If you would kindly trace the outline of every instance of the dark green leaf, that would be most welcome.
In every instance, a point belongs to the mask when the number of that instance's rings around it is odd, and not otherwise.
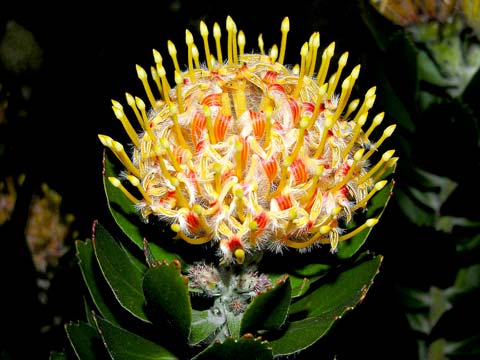
[[[163,347],[151,341],[114,325],[106,320],[97,317],[96,320],[97,326],[108,352],[113,360],[168,360],[179,359]]]
[[[447,233],[452,233],[454,227],[461,227],[465,228],[470,227],[480,227],[480,221],[476,221],[461,217],[447,216],[441,216],[436,218],[434,226],[437,231],[441,231]]]
[[[427,52],[421,50],[418,54],[418,65],[419,75],[420,79],[439,87],[447,87],[451,82],[449,78],[442,74],[437,64],[430,56]]]
[[[127,256],[132,264],[137,268],[138,272],[142,273],[142,274],[147,270],[149,266],[145,262],[140,260],[130,252],[128,250],[122,243],[118,243],[119,245]]]
[[[293,271],[294,274],[300,276],[307,277],[311,277],[324,274],[330,269],[330,265],[326,264],[318,263],[310,263],[301,268],[294,268]]]
[[[396,200],[402,210],[409,220],[414,224],[418,226],[433,226],[435,219],[434,214],[425,210],[415,203],[408,194],[407,194],[399,188],[397,188],[395,194]]]
[[[195,345],[201,342],[206,339],[216,331],[218,327],[221,323],[215,321],[215,315],[209,310],[200,311],[192,309],[192,321],[189,341],[190,345]]]
[[[451,359],[473,359],[476,355],[476,357],[480,356],[480,334],[473,336],[466,339],[454,342],[452,341],[447,343],[445,353],[450,356]]]
[[[289,275],[292,291],[291,296],[292,298],[299,297],[306,293],[310,287],[311,283],[317,280],[321,276],[317,276],[310,278],[303,277],[303,278],[292,275]]]
[[[96,259],[92,243],[89,239],[84,242],[80,241],[76,241],[77,256],[82,276],[94,304],[100,314],[107,319],[113,322],[117,322],[116,317],[109,305],[114,300],[111,291],[102,275]]]
[[[375,218],[380,219],[391,197],[394,184],[391,180],[384,188],[374,195],[370,200],[366,214],[366,218]],[[350,239],[339,243],[337,255],[340,259],[344,259],[352,257],[361,247],[365,242],[370,233],[374,227],[368,227],[361,232]]]
[[[83,301],[84,299],[84,304],[85,316],[87,320],[88,325],[95,326],[94,317],[93,319],[92,311],[88,303],[86,298],[84,296]]]
[[[67,336],[74,351],[79,360],[88,360],[105,359],[109,357],[106,352],[96,328],[82,322],[75,323],[71,322],[65,325]]]
[[[418,190],[410,187],[412,194],[416,199],[436,212],[439,213],[442,206],[457,188],[458,184],[447,177],[441,176],[431,173],[417,167],[414,171],[418,176],[418,181],[430,191]]]
[[[243,316],[241,323],[240,333],[254,332],[260,330],[272,330],[279,329],[285,321],[290,304],[292,290],[289,277],[285,276],[277,281],[276,285],[253,298],[252,302],[248,306]]]
[[[61,352],[51,352],[49,356],[49,360],[67,360],[67,357],[65,353]]]
[[[146,322],[150,322],[147,317],[144,311],[144,305],[145,301],[142,288],[142,280],[143,274],[130,260],[123,248],[119,246],[116,242],[101,224],[96,223],[94,231],[95,236],[93,242],[95,253],[102,272],[119,303],[128,311],[137,318]]]
[[[274,355],[284,355],[293,354],[310,346],[327,333],[331,326],[349,310],[351,310],[363,300],[379,269],[382,260],[381,256],[363,258],[349,268],[335,274],[331,273],[329,277],[324,277],[316,283],[316,288],[291,304],[287,321],[278,338],[270,340]]]
[[[408,322],[411,329],[420,334],[428,335],[430,333],[432,326],[429,321],[428,317],[428,313],[407,313],[406,316]]]
[[[469,252],[480,248],[480,234],[477,235],[473,237],[469,237],[464,239],[458,239],[456,245],[456,251],[461,254]]]
[[[431,301],[429,293],[424,291],[419,290],[412,288],[399,288],[398,291],[397,297],[400,303],[404,306],[410,309],[417,309],[415,310],[423,309],[427,309],[430,305]]]
[[[289,275],[292,291],[291,297],[293,298],[301,296],[306,293],[312,283],[320,278],[320,276],[315,276],[311,278],[297,276],[291,273],[287,275]],[[274,283],[281,278],[285,277],[285,274],[267,273],[271,283]]]
[[[179,338],[178,339],[186,342],[188,338],[190,330],[192,318],[192,313],[189,296],[187,279],[181,274],[180,267],[180,262],[174,261],[169,264],[165,263],[160,263],[146,272],[143,283],[143,290],[145,294],[147,308],[155,324],[160,325],[169,325]]]
[[[466,268],[463,268],[458,271],[454,286],[455,289],[459,291],[466,292],[472,291],[476,289],[480,289],[480,264],[475,264]]]
[[[104,174],[103,181],[109,209],[115,221],[122,230],[136,245],[142,249],[144,248],[144,236],[141,231],[141,226],[144,222],[138,211],[129,199],[123,194],[121,190],[113,186],[107,178],[112,176],[117,177],[113,163],[109,160],[108,156],[104,153]],[[179,256],[160,247],[150,242],[149,247],[156,260],[164,260],[171,261],[175,259],[180,259]]]
[[[221,343],[215,343],[193,358],[192,360],[253,360],[251,359],[260,360],[269,360],[273,359],[271,348],[268,343],[256,339],[244,338],[237,339],[228,339]]]
[[[300,266],[297,264],[290,270],[288,271],[288,275],[290,279],[290,284],[292,288],[292,299],[301,296],[306,293],[310,286],[312,284],[326,274],[330,268],[330,265],[321,263],[307,263],[306,265]],[[274,274],[269,274],[272,283],[279,279],[284,274],[278,274],[271,276]]]
[[[456,298],[453,304],[449,303],[444,291],[440,289],[436,290],[444,297],[439,299],[432,299],[431,311],[436,315],[434,320],[438,319],[429,335],[431,339],[444,338],[448,341],[460,341],[480,334],[480,324],[478,320],[478,305],[480,302],[480,292],[478,288],[471,292],[466,296]]]

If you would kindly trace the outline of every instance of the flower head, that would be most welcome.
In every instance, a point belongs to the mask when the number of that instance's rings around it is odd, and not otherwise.
[[[47,272],[47,266],[57,266],[60,258],[68,251],[68,246],[64,243],[70,232],[70,226],[74,219],[72,214],[62,215],[60,210],[61,202],[61,196],[56,192],[49,188],[47,184],[41,184],[42,195],[33,197],[30,205],[29,214],[25,230],[26,240],[32,256],[35,267],[39,272]]]
[[[370,0],[370,3],[384,16],[394,23],[401,26],[405,27],[431,21],[445,22],[454,10],[456,0]]]
[[[443,87],[450,96],[456,97],[462,94],[468,84],[480,67],[480,48],[479,44],[480,34],[480,3],[475,0],[423,0],[419,1],[377,0],[370,0],[371,4],[385,17],[394,23],[403,27],[412,38],[417,46],[417,63],[421,80],[433,84],[438,87]],[[427,107],[431,100],[430,95],[421,99]]]
[[[221,31],[219,24],[214,23],[215,54],[209,46],[209,30],[203,21],[200,27],[206,62],[199,64],[199,52],[190,31],[185,31],[189,67],[184,71],[178,66],[176,45],[168,41],[168,51],[174,63],[175,87],[168,82],[161,54],[154,49],[155,67],[151,67],[151,81],[144,69],[137,65],[137,72],[147,95],[148,103],[127,93],[126,98],[130,112],[138,121],[143,130],[137,135],[121,103],[113,100],[113,111],[124,127],[134,146],[132,158],[127,155],[122,144],[105,135],[99,135],[101,142],[113,151],[126,168],[125,179],[138,189],[143,199],[138,199],[129,192],[118,178],[110,178],[111,183],[122,190],[140,210],[145,219],[155,216],[170,223],[178,237],[191,244],[216,243],[224,261],[242,263],[249,252],[267,249],[280,252],[283,248],[307,249],[322,244],[329,244],[334,251],[338,243],[375,224],[378,219],[370,219],[349,233],[344,233],[344,224],[349,222],[354,211],[365,208],[369,199],[387,183],[378,178],[395,163],[394,150],[388,150],[370,166],[371,158],[385,139],[394,131],[395,125],[388,126],[375,142],[369,138],[383,120],[384,112],[369,119],[369,112],[375,101],[375,86],[368,90],[363,99],[349,99],[360,71],[360,66],[354,67],[350,74],[342,75],[349,53],[341,55],[335,70],[328,74],[336,43],[330,44],[323,52],[317,67],[321,36],[315,32],[300,49],[300,65],[292,68],[284,64],[289,24],[288,17],[281,23],[281,47],[274,46],[266,53],[261,35],[259,39],[260,53],[250,54],[244,53],[245,37],[229,16],[226,22],[227,49],[220,46]]]

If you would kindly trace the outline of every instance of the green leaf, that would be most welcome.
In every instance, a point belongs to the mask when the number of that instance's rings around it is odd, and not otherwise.
[[[248,306],[243,315],[241,323],[240,333],[253,332],[260,330],[275,330],[280,328],[283,324],[285,322],[290,304],[292,290],[289,277],[285,276],[276,282],[278,283],[273,287],[254,297],[252,301]]]
[[[330,269],[330,265],[321,263],[311,263],[299,268],[294,268],[293,271],[296,275],[306,277],[311,277],[324,274]]]
[[[84,305],[85,315],[88,325],[95,326],[94,320],[90,306],[88,303],[86,298],[84,296],[83,301],[84,299]]]
[[[418,51],[418,62],[419,75],[420,79],[440,87],[446,87],[450,85],[450,79],[442,74],[440,70],[436,64],[428,53],[422,50]]]
[[[293,354],[310,346],[326,334],[333,324],[343,316],[347,311],[351,310],[363,300],[375,277],[378,272],[383,256],[375,256],[370,258],[364,257],[349,268],[335,274],[331,273],[329,277],[324,277],[316,283],[315,289],[310,289],[309,293],[291,304],[287,321],[277,338],[268,340],[275,356]]]
[[[449,303],[448,294],[446,296],[446,291],[440,289],[436,291],[444,296],[439,299],[432,299],[431,311],[436,315],[434,319],[434,326],[429,335],[430,339],[444,338],[448,341],[460,341],[480,334],[480,328],[477,315],[480,301],[480,292],[477,287],[476,291],[471,292],[466,296],[456,298],[453,304]],[[436,301],[440,303],[438,307]]]
[[[113,322],[118,322],[116,317],[110,305],[112,304],[113,296],[101,272],[96,259],[92,243],[89,239],[84,242],[80,241],[76,241],[76,254],[83,279],[86,285],[93,302],[99,313],[105,318]]]
[[[480,334],[473,336],[466,339],[454,342],[452,341],[448,342],[445,347],[445,351],[446,355],[449,355],[452,359],[456,359],[457,357],[461,359],[465,358],[466,359],[473,359],[475,355],[477,358],[480,354]]]
[[[222,323],[221,321],[215,321],[216,319],[215,315],[209,310],[200,311],[192,309],[192,319],[190,335],[189,340],[189,345],[196,345],[203,341],[213,334]]]
[[[480,234],[477,235],[472,237],[458,239],[456,243],[456,250],[460,255],[465,254],[480,248]]]
[[[83,322],[75,323],[71,322],[65,325],[65,329],[70,343],[75,353],[79,360],[85,360],[106,359],[108,358],[97,329]]]
[[[367,219],[372,218],[380,219],[392,195],[394,183],[395,182],[391,181],[386,185],[377,193],[370,200],[366,214],[365,213]],[[340,259],[346,259],[352,257],[361,247],[365,242],[374,227],[368,227],[350,239],[339,243],[337,255]]]
[[[472,291],[476,289],[480,289],[480,264],[475,264],[468,267],[460,269],[457,274],[455,281],[454,288],[458,291],[467,292]]]
[[[124,253],[125,253],[132,264],[133,265],[137,268],[137,271],[143,274],[149,267],[149,264],[144,262],[140,260],[123,245],[125,244],[119,243],[118,244],[122,249]]]
[[[299,297],[303,295],[307,292],[310,287],[311,283],[321,277],[317,276],[312,278],[309,278],[305,277],[301,278],[290,274],[289,277],[291,285],[292,290],[291,295],[292,298]]]
[[[461,217],[447,216],[441,216],[436,218],[434,226],[437,231],[441,231],[447,233],[452,233],[454,227],[464,227],[462,228],[471,227],[480,227],[480,221],[476,221]]]
[[[93,244],[96,256],[101,270],[107,282],[121,306],[137,318],[148,323],[150,322],[147,317],[144,311],[144,306],[145,300],[142,288],[142,280],[143,274],[130,260],[124,249],[116,242],[101,224],[96,223],[94,229],[94,235]]]
[[[62,352],[53,351],[50,353],[50,357],[49,355],[48,360],[67,360],[67,356]]]
[[[242,337],[239,339],[228,339],[221,343],[215,343],[210,346],[191,360],[250,360],[254,359],[259,360],[273,360],[272,351],[268,343],[260,341],[261,340]]]
[[[96,317],[97,326],[108,352],[113,360],[169,360],[178,359],[176,356],[163,347],[149,340],[114,325],[106,320]]]
[[[434,214],[423,209],[418,206],[411,198],[411,197],[399,188],[397,188],[395,194],[396,200],[403,212],[410,221],[418,226],[433,226],[435,219]]]
[[[188,289],[188,283],[186,278],[181,273],[181,266],[179,261],[174,261],[170,263],[160,263],[146,272],[143,283],[143,290],[145,294],[146,302],[146,306],[155,324],[170,326],[178,337],[180,341],[187,341],[190,330],[192,318],[192,313]]]
[[[458,186],[458,183],[446,177],[437,175],[436,175],[416,167],[415,172],[418,176],[418,183],[420,183],[430,191],[426,191],[423,188],[421,191],[414,188],[410,188],[412,194],[416,199],[436,212],[439,213],[442,206],[453,193]]]
[[[235,314],[231,312],[227,311],[226,313],[226,317],[227,325],[230,335],[231,336],[236,339],[240,338],[240,333],[242,317],[241,314]]]
[[[404,287],[398,289],[397,298],[401,304],[409,309],[422,310],[428,309],[431,303],[430,294],[424,291],[412,288],[408,288]]]
[[[431,325],[428,317],[428,313],[407,313],[406,316],[408,322],[411,329],[420,334],[428,335],[432,329],[432,325]]]
[[[299,297],[306,293],[310,287],[311,283],[321,278],[318,275],[310,278],[297,276],[292,273],[288,274],[292,291],[291,292],[291,298]],[[275,282],[285,276],[285,274],[269,273],[268,272],[268,276],[272,284],[273,283],[277,283]]]
[[[114,187],[108,179],[110,176],[116,177],[117,175],[115,171],[113,162],[110,161],[108,156],[104,152],[104,173],[103,182],[109,209],[115,221],[122,230],[139,248],[144,249],[144,235],[141,230],[144,221],[132,202],[127,198],[119,188]],[[149,248],[156,260],[164,260],[171,261],[175,259],[180,259],[180,257],[176,254],[166,250],[153,243],[149,243]]]

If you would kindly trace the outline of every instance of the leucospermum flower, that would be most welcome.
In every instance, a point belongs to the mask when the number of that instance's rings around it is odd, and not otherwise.
[[[148,103],[127,93],[126,98],[130,113],[140,124],[142,131],[138,134],[127,116],[127,110],[118,101],[113,101],[113,111],[124,127],[134,147],[132,158],[128,156],[122,144],[105,135],[99,135],[100,141],[114,153],[126,168],[125,179],[138,189],[143,199],[137,199],[117,177],[108,178],[139,208],[145,220],[154,215],[171,224],[178,237],[191,244],[218,244],[218,252],[225,262],[243,263],[246,254],[262,250],[281,251],[286,248],[305,249],[328,243],[334,251],[339,243],[376,224],[377,219],[371,218],[353,230],[345,231],[345,225],[350,222],[353,212],[365,208],[369,199],[387,183],[381,179],[382,174],[395,164],[394,150],[385,151],[375,162],[369,163],[379,147],[394,131],[395,125],[387,126],[374,142],[370,138],[385,117],[383,112],[369,118],[369,112],[375,101],[375,86],[368,90],[363,99],[349,99],[361,67],[355,66],[349,75],[343,75],[349,53],[341,55],[335,70],[328,74],[336,43],[326,47],[317,66],[320,44],[320,33],[314,33],[300,49],[300,66],[284,66],[289,19],[282,21],[280,47],[274,46],[266,54],[261,34],[258,40],[260,53],[245,54],[245,35],[228,16],[226,23],[227,47],[222,49],[220,25],[214,24],[215,55],[209,44],[210,31],[203,21],[200,25],[206,63],[200,64],[200,54],[190,31],[186,31],[187,58],[188,68],[184,71],[180,68],[175,45],[168,41],[168,51],[175,67],[175,87],[168,82],[161,54],[154,49],[155,66],[151,68],[151,81],[144,69],[137,65],[137,73],[145,89]]]
[[[480,67],[480,48],[478,42],[480,38],[480,2],[475,0],[420,0],[416,1],[380,0],[370,0],[371,4],[385,17],[394,23],[403,27],[412,38],[417,46],[417,63],[421,80],[439,87],[443,87],[450,96],[457,97],[461,95]],[[431,100],[431,96],[427,96],[421,99],[426,107]],[[476,36],[469,36],[472,31]]]
[[[370,0],[370,3],[385,17],[394,23],[403,27],[424,23],[431,21],[445,22],[450,16],[454,10],[456,1],[454,0]]]

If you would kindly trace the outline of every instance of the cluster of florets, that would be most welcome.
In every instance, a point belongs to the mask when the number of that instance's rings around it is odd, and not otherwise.
[[[336,71],[328,75],[335,44],[331,44],[324,50],[318,69],[316,65],[320,41],[317,32],[302,47],[300,65],[293,68],[283,65],[289,22],[287,17],[283,22],[280,50],[274,45],[267,55],[260,36],[258,54],[244,54],[245,37],[229,16],[227,20],[228,44],[225,61],[220,44],[220,27],[216,23],[213,30],[217,52],[216,57],[209,51],[207,26],[202,22],[200,29],[204,42],[206,64],[200,65],[198,51],[191,34],[187,29],[188,70],[179,69],[175,45],[169,41],[168,49],[175,67],[175,87],[170,87],[160,53],[154,50],[155,67],[151,68],[152,79],[161,97],[154,96],[146,71],[137,65],[138,75],[144,86],[151,109],[139,98],[126,94],[127,103],[143,129],[139,135],[135,132],[121,103],[113,100],[113,112],[122,123],[134,146],[133,156],[129,156],[120,143],[105,135],[100,135],[101,142],[114,152],[127,169],[125,177],[143,196],[139,200],[129,192],[117,177],[109,180],[129,197],[146,219],[155,216],[169,223],[179,238],[191,244],[217,243],[219,253],[225,262],[243,263],[246,254],[262,250],[281,252],[284,248],[307,249],[328,243],[334,251],[339,242],[348,239],[378,221],[373,218],[345,234],[345,229],[355,211],[365,208],[369,199],[387,183],[380,179],[385,171],[395,164],[394,149],[377,156],[377,149],[394,131],[395,125],[388,126],[375,142],[369,139],[384,117],[384,113],[379,113],[369,122],[369,112],[375,101],[375,86],[368,90],[363,100],[349,99],[361,68],[357,66],[342,80],[342,73],[347,63],[348,52],[340,57]]]

